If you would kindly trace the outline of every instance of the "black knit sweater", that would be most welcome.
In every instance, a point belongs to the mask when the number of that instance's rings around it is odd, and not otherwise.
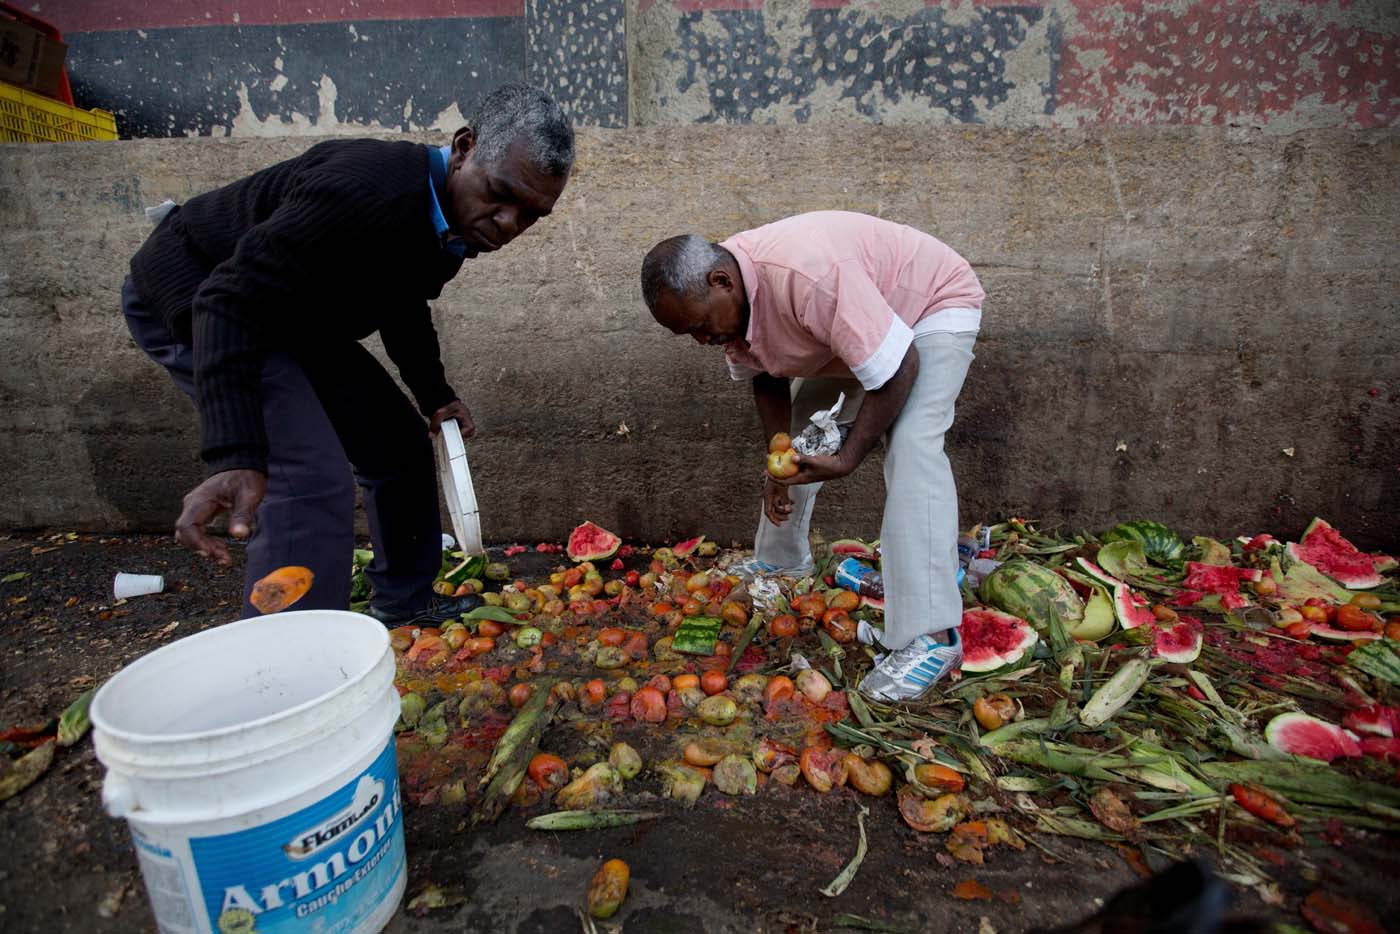
[[[175,336],[193,346],[202,457],[211,473],[238,468],[266,471],[268,444],[262,418],[261,372],[264,355],[273,349],[304,356],[331,342],[357,341],[376,331],[425,416],[456,398],[444,375],[438,341],[427,304],[458,271],[462,260],[442,249],[430,218],[427,147],[415,143],[350,140],[319,143],[302,155],[190,200],[166,218],[131,260],[131,275],[138,294],[155,308]]]

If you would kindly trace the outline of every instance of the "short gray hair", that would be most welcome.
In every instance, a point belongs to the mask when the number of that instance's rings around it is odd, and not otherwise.
[[[516,83],[504,85],[494,90],[481,101],[470,122],[476,136],[475,144],[478,161],[488,164],[499,163],[517,137],[525,141],[529,157],[537,168],[553,177],[568,176],[574,160],[574,135],[569,119],[557,102],[545,91],[532,85]]]
[[[665,289],[680,297],[695,295],[704,291],[707,274],[717,267],[726,255],[726,250],[696,234],[686,234],[661,241],[648,253],[643,262],[641,275],[643,296],[649,308],[654,311],[661,289]]]

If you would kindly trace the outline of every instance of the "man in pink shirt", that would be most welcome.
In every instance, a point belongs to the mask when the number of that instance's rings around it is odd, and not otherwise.
[[[838,421],[850,429],[843,446],[834,456],[798,455],[799,473],[786,481],[766,477],[752,571],[791,576],[811,574],[813,564],[808,536],[815,497],[822,483],[850,474],[883,436],[887,446],[884,471],[887,494],[881,533],[886,610],[883,635],[861,630],[885,652],[859,687],[866,696],[885,701],[914,699],[961,662],[961,600],[956,581],[958,524],[956,488],[943,443],[971,360],[985,293],[968,263],[947,245],[913,228],[850,212],[813,212],[784,219],[713,244],[693,234],[664,240],[649,252],[642,266],[643,295],[656,320],[674,333],[724,348],[732,378],[750,381],[766,438],[783,431],[800,432],[814,412],[834,406],[840,393],[846,393]]]

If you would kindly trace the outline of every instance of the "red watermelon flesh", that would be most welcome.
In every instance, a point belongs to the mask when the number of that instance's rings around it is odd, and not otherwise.
[[[1294,712],[1277,715],[1265,728],[1266,739],[1271,746],[1282,752],[1330,762],[1340,757],[1356,757],[1362,755],[1362,749],[1353,735],[1340,727],[1303,713]]]
[[[1156,623],[1148,601],[1125,584],[1121,583],[1114,588],[1113,598],[1115,611],[1121,627],[1127,631]]]
[[[1400,738],[1391,737],[1365,736],[1360,741],[1360,748],[1363,755],[1385,761],[1400,763]]]
[[[565,549],[568,556],[576,562],[601,560],[614,556],[621,544],[621,538],[590,521],[586,521],[570,533]]]
[[[1169,626],[1158,624],[1153,641],[1153,655],[1168,662],[1187,665],[1199,656],[1203,643],[1203,625],[1198,619],[1182,614],[1176,623]]]
[[[1242,581],[1254,582],[1262,578],[1261,570],[1228,566],[1207,565],[1195,562],[1186,562],[1187,573],[1183,586],[1189,590],[1220,594],[1237,594]]]
[[[878,560],[879,556],[878,549],[872,545],[856,539],[840,539],[832,542],[829,547],[832,554],[843,557],[855,557],[859,559],[870,561]]]
[[[704,534],[700,536],[680,542],[673,546],[672,550],[676,557],[681,558],[690,557],[705,539]]]
[[[989,672],[1026,660],[1039,638],[1029,623],[1017,617],[988,608],[964,610],[961,626],[963,649],[962,671],[972,673]]]
[[[1378,586],[1385,581],[1381,573],[1396,566],[1396,559],[1382,554],[1369,554],[1360,551],[1324,520],[1315,517],[1299,543],[1288,544],[1288,554],[1294,559],[1308,564],[1350,589],[1364,589]]]
[[[1242,540],[1242,546],[1244,551],[1249,552],[1263,551],[1273,544],[1277,541],[1273,536],[1267,533],[1262,533],[1252,537],[1247,540]]]
[[[883,612],[885,608],[885,602],[883,598],[879,598],[863,595],[860,598],[860,606],[870,608],[878,611]]]
[[[1400,737],[1400,707],[1372,704],[1349,712],[1343,718],[1343,726],[1354,732],[1383,737]]]

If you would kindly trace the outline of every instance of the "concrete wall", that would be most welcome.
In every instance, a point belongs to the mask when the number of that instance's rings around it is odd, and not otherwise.
[[[745,387],[728,381],[718,350],[671,337],[644,314],[636,279],[641,255],[656,239],[689,229],[714,237],[817,207],[861,210],[912,224],[944,238],[971,259],[989,291],[984,332],[950,440],[966,520],[1019,514],[1089,529],[1138,515],[1217,535],[1267,529],[1290,535],[1318,513],[1371,547],[1396,547],[1400,516],[1400,266],[1400,130],[1312,131],[1289,135],[1211,128],[1016,131],[978,127],[751,127],[583,131],[577,175],[553,216],[503,252],[472,261],[435,306],[449,374],[481,426],[470,454],[490,540],[557,538],[585,517],[639,540],[664,541],[701,531],[720,539],[751,537],[764,442]],[[192,409],[125,335],[116,304],[126,261],[147,231],[140,208],[166,197],[180,199],[300,151],[304,139],[201,140],[0,148],[0,526],[168,529],[183,491],[199,479]],[[881,506],[878,460],[824,493],[816,524],[832,534],[875,535]]]
[[[1256,127],[1284,133],[1307,128],[1389,126],[1400,116],[1400,5],[1393,0],[672,0],[214,0],[173,4],[134,0],[44,0],[40,12],[66,31],[75,90],[83,104],[114,110],[123,136],[308,135],[375,130],[456,129],[482,92],[503,81],[526,79],[549,87],[584,125],[615,128],[698,123],[970,123],[1012,127],[1199,124]]]

